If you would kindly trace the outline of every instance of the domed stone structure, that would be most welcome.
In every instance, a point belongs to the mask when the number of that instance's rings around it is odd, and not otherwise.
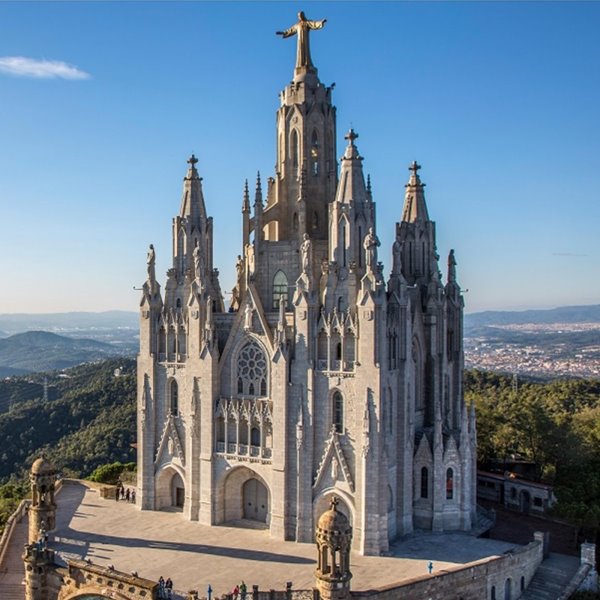
[[[350,569],[350,551],[352,540],[352,528],[346,516],[341,512],[337,510],[338,499],[334,496],[331,501],[330,509],[324,512],[319,519],[316,530],[316,541],[318,549],[318,563],[316,573],[317,585],[321,597],[325,600],[332,599],[338,600],[349,598],[350,590],[350,580],[352,576]]]
[[[29,512],[29,543],[32,544],[37,541],[40,535],[40,531],[49,531],[55,528],[55,524],[56,506],[54,497],[57,471],[52,463],[42,456],[33,463],[30,474],[30,478],[32,497],[32,502]]]

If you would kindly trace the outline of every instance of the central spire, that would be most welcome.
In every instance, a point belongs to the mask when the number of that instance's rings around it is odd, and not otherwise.
[[[322,29],[327,19],[316,21],[308,20],[305,15],[301,10],[298,14],[298,22],[285,31],[277,31],[276,34],[286,38],[297,34],[297,53],[295,71],[295,80],[299,80],[299,75],[304,75],[309,72],[316,74],[317,71],[312,62],[310,53],[309,34],[309,30]]]

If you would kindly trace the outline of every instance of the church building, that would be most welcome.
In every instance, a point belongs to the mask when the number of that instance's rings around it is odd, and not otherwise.
[[[208,215],[196,158],[189,158],[180,207],[172,223],[172,261],[163,290],[156,277],[154,247],[150,247],[140,309],[140,350],[138,361],[138,504],[143,511],[180,506],[187,519],[209,525],[252,520],[264,523],[274,538],[313,542],[316,525],[334,497],[353,530],[353,549],[366,555],[386,552],[392,539],[416,530],[471,530],[476,518],[476,434],[474,409],[468,410],[463,399],[463,300],[457,280],[454,252],[450,251],[444,278],[439,269],[434,222],[430,219],[417,163],[412,162],[393,243],[391,268],[384,273],[377,230],[375,201],[353,130],[348,131],[339,165],[337,152],[336,109],[332,102],[333,87],[322,84],[311,58],[309,36],[326,22],[309,20],[300,12],[298,22],[280,35],[296,37],[297,53],[293,79],[279,95],[275,173],[263,183],[259,176],[252,196],[246,182],[241,205],[242,248],[236,264],[237,280],[230,302],[225,303],[213,259],[213,220]]]

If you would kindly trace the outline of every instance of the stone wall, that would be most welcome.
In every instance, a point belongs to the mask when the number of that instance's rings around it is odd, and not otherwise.
[[[407,580],[398,585],[394,585],[372,590],[351,592],[352,600],[391,600],[419,598],[426,598],[430,600],[481,600],[505,597],[505,585],[510,587],[510,598],[519,598],[523,589],[528,586],[543,558],[543,544],[539,539],[522,548],[501,556],[491,557],[456,567],[434,572],[433,574]]]
[[[56,597],[57,600],[70,600],[84,594],[96,594],[120,600],[155,600],[158,595],[158,584],[154,581],[141,578],[134,574],[128,574],[109,568],[102,567],[77,560],[70,560],[67,569],[57,569],[57,574],[62,576],[62,585]]]

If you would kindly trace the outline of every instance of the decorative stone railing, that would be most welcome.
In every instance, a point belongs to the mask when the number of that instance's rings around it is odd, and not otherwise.
[[[270,460],[272,456],[272,448],[262,448],[259,446],[231,443],[226,444],[223,442],[216,442],[216,452],[220,454],[225,454],[237,457],[247,457]]]

